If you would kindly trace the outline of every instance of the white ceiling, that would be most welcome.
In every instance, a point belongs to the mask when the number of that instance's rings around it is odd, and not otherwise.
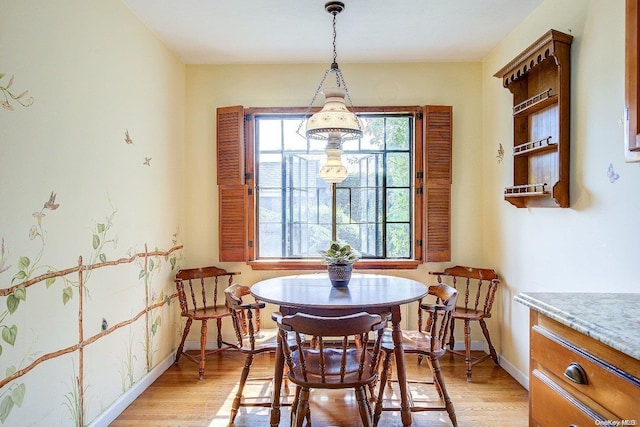
[[[122,0],[138,18],[187,64],[313,63],[332,63],[332,17],[324,8],[325,0]],[[385,62],[479,61],[534,10],[544,0],[343,0],[345,8],[336,21],[338,62]]]

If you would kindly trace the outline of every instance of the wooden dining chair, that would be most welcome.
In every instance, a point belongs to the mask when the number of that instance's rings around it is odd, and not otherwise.
[[[449,350],[453,355],[465,357],[467,381],[472,382],[472,366],[489,358],[493,359],[495,365],[499,364],[497,353],[491,341],[485,319],[491,318],[491,311],[499,282],[497,273],[491,269],[462,266],[457,265],[446,269],[442,272],[431,272],[437,276],[438,283],[447,283],[457,289],[460,295],[457,306],[452,316],[451,329],[449,341]],[[471,321],[478,321],[488,346],[489,354],[479,357],[471,357]],[[455,338],[454,333],[456,321],[462,321],[464,325],[464,353],[455,350]]]
[[[288,370],[288,379],[296,385],[296,392],[291,411],[291,426],[301,427],[309,412],[309,397],[311,389],[354,389],[362,425],[368,427],[373,425],[371,405],[368,400],[365,387],[377,380],[378,362],[381,351],[381,339],[386,323],[386,319],[365,312],[352,315],[337,317],[324,317],[298,313],[276,319],[280,330],[282,346]],[[295,335],[295,348],[285,337],[291,333]],[[362,344],[358,349],[353,342],[353,336],[358,336]],[[303,336],[314,337],[315,345],[311,339],[305,340]]]
[[[186,319],[181,341],[176,353],[175,364],[182,356],[199,365],[199,379],[203,379],[205,368],[206,357],[210,355],[232,347],[223,341],[222,332],[222,319],[231,315],[223,298],[219,301],[218,295],[219,287],[226,287],[232,284],[234,276],[241,273],[231,272],[212,266],[199,268],[183,269],[176,274],[175,280],[181,311],[181,316]],[[200,351],[199,356],[194,356],[184,350],[184,345],[194,319],[201,322]],[[215,320],[217,329],[217,348],[206,350],[208,325],[208,320]]]
[[[271,407],[271,400],[259,401],[261,395],[251,400],[244,398],[244,389],[247,381],[272,381],[274,377],[250,377],[250,370],[255,356],[262,353],[275,353],[278,347],[277,337],[279,332],[278,328],[262,329],[261,324],[261,310],[265,308],[265,303],[254,300],[253,302],[244,302],[243,297],[250,295],[250,288],[239,284],[233,284],[225,289],[225,296],[232,319],[236,338],[235,348],[246,356],[240,380],[229,418],[229,427],[233,426],[237,414],[240,407]],[[289,338],[291,346],[295,346],[295,341],[291,335]],[[279,318],[278,313],[274,313],[273,319]]]
[[[417,330],[411,330],[403,331],[403,349],[405,354],[417,354],[420,362],[424,357],[428,360],[432,379],[424,380],[411,379],[406,381],[410,384],[429,384],[434,386],[442,402],[442,405],[428,404],[420,404],[410,396],[409,403],[411,412],[435,411],[446,411],[454,427],[458,426],[453,404],[447,391],[444,377],[440,368],[439,360],[446,352],[445,347],[458,294],[455,288],[442,284],[429,286],[428,293],[436,298],[434,303],[420,303],[419,308],[421,312],[420,323]],[[398,411],[402,409],[398,406],[384,406],[385,387],[390,378],[391,357],[394,353],[394,345],[389,329],[385,329],[382,342],[382,349],[385,355],[383,359],[374,417],[374,426],[378,425],[383,411]]]

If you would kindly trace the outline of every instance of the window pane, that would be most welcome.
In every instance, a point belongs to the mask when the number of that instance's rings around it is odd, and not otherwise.
[[[347,242],[359,251],[362,246],[360,243],[359,234],[359,229],[358,225],[354,224],[339,224],[336,226],[337,234],[337,239],[343,241]]]
[[[282,188],[282,161],[280,154],[261,154],[259,156],[259,162],[256,167],[256,173],[259,178],[260,188]]]
[[[283,133],[284,149],[287,151],[294,151],[307,152],[307,139],[297,134],[298,128],[303,121],[300,119],[282,119]],[[304,136],[304,125],[301,129],[301,132]]]
[[[279,120],[261,120],[257,122],[257,133],[258,143],[261,151],[281,151],[282,143],[281,125]]]
[[[410,119],[406,117],[391,117],[386,119],[386,124],[385,128],[386,132],[386,145],[388,150],[409,150],[411,138],[410,133]]]
[[[280,258],[282,255],[282,225],[278,222],[271,222],[261,221],[260,224],[259,236],[260,242],[260,252],[259,256],[263,258]]]
[[[411,243],[412,239],[409,224],[397,224],[387,224],[387,258],[411,258]]]
[[[384,227],[382,223],[376,222],[372,223],[360,224],[361,239],[360,240],[361,247],[358,248],[364,257],[375,258],[382,258],[384,255],[383,244],[383,237]]]
[[[360,146],[362,151],[370,150],[379,151],[384,149],[384,140],[385,136],[384,131],[384,117],[361,117],[364,127],[363,137],[362,137]]]
[[[342,224],[349,224],[351,221],[351,202],[350,204],[351,196],[351,188],[336,188],[336,222]]]
[[[386,206],[387,210],[386,217],[388,222],[409,222],[411,217],[411,191],[408,189],[387,189],[387,197]]]
[[[411,180],[411,157],[409,153],[389,153],[387,156],[387,187],[409,187]]]

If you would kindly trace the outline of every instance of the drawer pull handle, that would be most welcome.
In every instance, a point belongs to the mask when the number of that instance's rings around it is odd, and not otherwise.
[[[588,381],[586,373],[582,367],[577,363],[572,363],[565,369],[564,374],[568,379],[578,384],[587,385]]]

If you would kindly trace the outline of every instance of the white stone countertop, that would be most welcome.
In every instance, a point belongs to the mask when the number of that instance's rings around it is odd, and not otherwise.
[[[514,297],[514,300],[546,316],[640,361],[640,293],[531,293],[522,293]]]

